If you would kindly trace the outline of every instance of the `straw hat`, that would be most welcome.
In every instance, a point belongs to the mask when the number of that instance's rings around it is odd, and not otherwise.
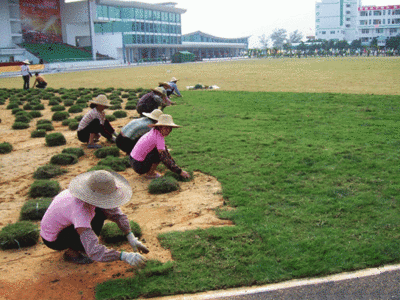
[[[90,171],[77,176],[69,183],[69,190],[72,195],[82,201],[100,208],[109,209],[119,207],[129,202],[132,196],[132,190],[127,180],[120,174],[103,170],[99,170],[95,171]]]
[[[24,64],[28,64],[29,65],[30,64],[29,60],[24,60],[23,62]]]
[[[141,113],[145,116],[153,120],[158,121],[161,114],[162,116],[163,112],[159,109],[156,109],[154,110],[150,113]]]
[[[147,126],[151,127],[162,126],[166,126],[176,128],[182,127],[173,122],[172,116],[167,114],[163,114],[161,115],[160,115],[157,123],[155,124],[151,124]]]
[[[111,105],[109,101],[106,96],[107,95],[101,94],[99,95],[93,100],[90,102],[92,103],[100,105],[107,107],[110,107]]]
[[[157,87],[151,90],[156,93],[161,95],[162,96],[166,96],[166,90],[162,87]]]
[[[170,81],[172,82],[176,82],[179,80],[174,77],[172,77]]]
[[[169,89],[172,87],[166,82],[159,82],[159,86],[161,86],[165,88],[165,89]]]

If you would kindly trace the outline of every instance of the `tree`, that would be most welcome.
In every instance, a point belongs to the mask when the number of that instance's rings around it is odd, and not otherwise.
[[[396,37],[391,37],[388,39],[387,39],[386,43],[386,47],[389,48],[393,48],[395,50],[400,50],[400,36],[394,36]]]
[[[303,34],[297,30],[296,30],[291,33],[290,33],[289,37],[289,41],[287,41],[291,44],[295,43],[299,43],[301,42],[303,38]]]
[[[341,50],[343,50],[349,48],[349,45],[347,41],[345,40],[340,40],[342,41],[338,41],[336,44],[336,47],[340,49]]]
[[[356,39],[358,40],[353,40],[350,45],[350,48],[353,49],[360,49],[362,48],[361,39]]]
[[[287,39],[287,33],[286,29],[274,29],[273,33],[270,36],[271,41],[272,39],[273,47],[278,48],[282,48],[283,45]]]
[[[258,37],[259,39],[259,41],[263,49],[267,49],[268,48],[269,38],[269,37],[264,34]]]

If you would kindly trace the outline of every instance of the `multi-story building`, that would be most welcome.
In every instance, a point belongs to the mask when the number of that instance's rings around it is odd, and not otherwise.
[[[315,19],[316,29],[316,38],[328,40],[346,40],[350,42],[357,39],[361,39],[362,43],[366,45],[370,43],[374,37],[383,42],[387,39],[386,38],[400,34],[400,5],[374,6],[362,6],[361,0],[322,0],[316,3],[316,15]]]
[[[328,40],[334,39],[339,40],[346,40],[351,41],[358,38],[357,24],[358,8],[361,4],[361,0],[323,0],[320,2],[316,2],[316,15],[315,19],[316,33],[316,38]]]

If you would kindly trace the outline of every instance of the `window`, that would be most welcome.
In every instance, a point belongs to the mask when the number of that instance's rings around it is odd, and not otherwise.
[[[382,20],[383,22],[384,25],[386,20],[385,19]]]
[[[109,10],[109,18],[119,19],[121,18],[121,14],[120,9],[116,7],[111,7],[110,5]]]
[[[371,20],[369,20],[369,25],[371,25]]]
[[[326,34],[326,31],[324,31],[320,32],[324,35]]]
[[[376,33],[383,33],[383,29],[376,29]]]
[[[136,19],[144,19],[144,10],[142,9],[136,9],[136,13],[135,16],[136,14]]]
[[[350,11],[346,11],[346,14],[351,14],[351,12]]]
[[[390,19],[388,19],[388,24],[390,24]]]
[[[351,21],[351,18],[346,18],[346,21]]]
[[[360,23],[360,25],[368,25],[368,21],[366,20],[361,20]]]
[[[335,31],[331,31],[330,34],[335,34]]]
[[[108,18],[108,8],[109,7],[105,6],[98,5],[96,8],[96,13],[98,18]]]
[[[383,12],[383,15],[387,14],[386,13],[385,9]]]
[[[368,12],[362,11],[360,12],[360,16],[368,16]]]
[[[362,29],[361,33],[362,31],[362,34],[368,34],[369,33],[369,29]]]
[[[397,33],[397,29],[395,28],[391,28],[390,31],[391,36],[392,34],[396,34]]]
[[[347,9],[348,8],[351,7],[351,4],[346,4]]]
[[[400,10],[393,10],[392,15],[400,15]]]
[[[365,42],[363,43],[368,42],[368,38],[361,38],[361,42]]]
[[[372,15],[377,16],[381,16],[382,15],[381,11],[374,11],[374,14]]]
[[[374,19],[373,22],[374,26],[375,25],[381,24],[381,20],[377,19]]]
[[[350,28],[352,26],[350,24],[346,24],[346,28]]]
[[[369,11],[369,16],[371,16],[372,15],[372,11]]]

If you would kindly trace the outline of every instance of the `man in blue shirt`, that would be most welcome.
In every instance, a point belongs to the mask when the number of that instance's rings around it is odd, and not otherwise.
[[[143,113],[144,117],[138,119],[134,119],[122,128],[120,133],[116,139],[116,146],[123,151],[128,155],[130,154],[133,148],[136,144],[140,137],[151,130],[151,128],[147,126],[151,124],[157,123],[159,116],[164,113],[160,109],[156,109],[149,113]]]
[[[174,94],[174,95],[178,97],[182,97],[176,83],[179,80],[174,77],[173,76],[170,82],[168,82],[168,85],[171,87],[165,91],[167,91],[167,96],[169,97]]]

